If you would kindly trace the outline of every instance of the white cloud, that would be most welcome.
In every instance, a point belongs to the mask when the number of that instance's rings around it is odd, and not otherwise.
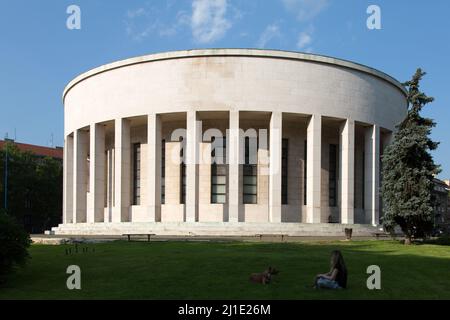
[[[312,40],[312,35],[309,33],[305,31],[306,32],[301,32],[299,35],[297,43],[297,48],[300,49],[304,49],[311,44]]]
[[[147,10],[143,8],[137,8],[139,9],[129,10],[128,9],[127,16],[129,19],[133,19],[137,17],[138,17],[149,14],[148,13]]]
[[[260,48],[265,48],[268,43],[275,38],[277,38],[281,37],[281,33],[280,29],[278,25],[274,23],[275,24],[272,24],[268,25],[261,35],[256,45]]]
[[[175,36],[178,32],[181,26],[181,21],[179,17],[183,12],[178,13],[175,21],[164,22],[160,20],[162,16],[172,8],[168,5],[164,8],[159,8],[155,6],[147,6],[127,11],[125,22],[127,35],[137,41],[141,41],[146,38],[151,36],[168,37]]]
[[[193,0],[192,5],[192,15],[190,18],[190,24],[193,36],[195,41],[201,43],[210,43],[222,38],[231,27],[232,25],[231,21],[226,17],[227,9],[227,0]]]
[[[237,7],[229,3],[229,0],[192,0],[191,10],[188,12],[182,10],[178,11],[172,21],[163,21],[164,17],[173,16],[170,12],[174,10],[175,0],[167,0],[166,6],[154,6],[149,3],[145,6],[127,11],[125,22],[127,34],[135,40],[140,41],[147,37],[155,36],[164,37],[169,37],[174,36],[184,29],[188,28],[191,30],[194,41],[198,43],[205,44],[211,43],[224,37],[227,32],[233,25],[233,21],[242,19],[244,15]]]
[[[321,13],[329,4],[329,0],[281,0],[283,3],[286,9],[294,13],[299,21],[303,22],[311,20]]]

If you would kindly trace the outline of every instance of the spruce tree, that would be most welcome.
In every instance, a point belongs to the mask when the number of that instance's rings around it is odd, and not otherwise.
[[[384,207],[383,224],[387,230],[392,232],[396,226],[399,226],[405,235],[405,244],[410,244],[413,239],[425,237],[431,233],[433,226],[433,198],[432,193],[434,176],[440,172],[439,166],[435,165],[430,151],[437,149],[438,143],[431,140],[429,136],[436,123],[431,119],[422,117],[420,113],[426,104],[433,102],[433,98],[420,91],[420,82],[425,73],[418,69],[411,80],[403,84],[407,90],[408,111],[407,116],[397,127],[393,142],[386,148],[382,160],[382,168],[383,182],[381,191]]]

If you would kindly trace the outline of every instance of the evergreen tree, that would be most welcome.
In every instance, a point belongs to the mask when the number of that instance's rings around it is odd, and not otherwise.
[[[429,151],[437,149],[438,143],[431,140],[429,136],[435,124],[432,119],[422,117],[420,113],[425,105],[432,102],[434,98],[426,96],[426,94],[420,91],[420,82],[425,73],[418,69],[411,80],[403,84],[407,90],[408,111],[407,116],[402,123],[398,125],[394,140],[386,149],[382,160],[383,168],[382,172],[383,178],[383,184],[381,189],[384,207],[383,223],[387,231],[393,231],[394,227],[399,226],[405,235],[405,244],[410,244],[412,239],[425,237],[431,233],[433,226],[433,198],[432,193],[434,176],[440,172],[439,166],[435,164]]]

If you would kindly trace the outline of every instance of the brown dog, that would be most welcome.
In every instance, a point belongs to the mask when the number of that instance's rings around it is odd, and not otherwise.
[[[255,273],[251,274],[250,279],[251,283],[252,282],[263,284],[267,284],[270,283],[271,280],[273,275],[275,275],[279,273],[279,271],[274,268],[270,267],[268,269],[261,273]]]

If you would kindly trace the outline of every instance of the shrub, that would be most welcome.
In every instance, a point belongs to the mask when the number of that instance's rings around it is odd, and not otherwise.
[[[4,281],[9,273],[13,272],[16,267],[25,265],[26,262],[29,257],[28,251],[31,241],[29,236],[20,225],[19,226],[13,218],[1,212],[0,213],[0,283]]]
[[[436,240],[436,244],[448,246],[450,246],[450,235],[443,235],[439,237]]]

